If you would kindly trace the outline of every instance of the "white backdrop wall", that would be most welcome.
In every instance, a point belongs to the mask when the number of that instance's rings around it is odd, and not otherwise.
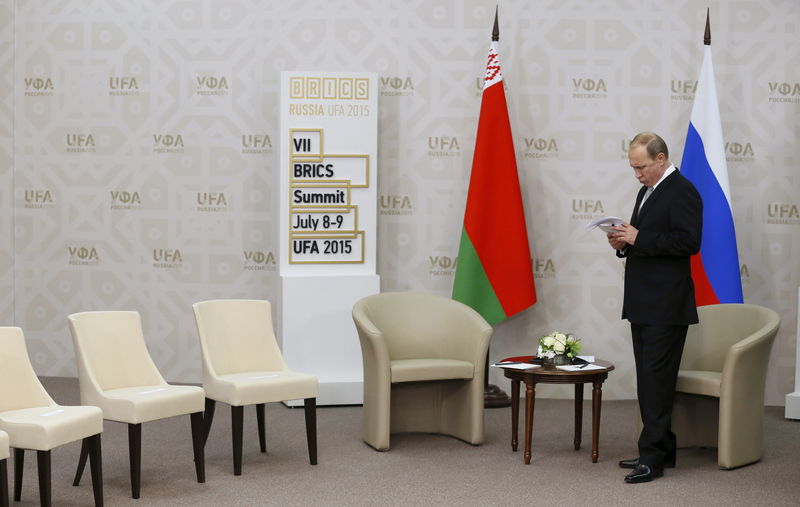
[[[414,290],[449,295],[452,285],[493,12],[494,1],[306,1],[230,0],[160,1],[0,0],[0,282],[0,318],[24,328],[39,375],[75,375],[74,360],[65,315],[91,309],[133,309],[142,312],[148,343],[159,367],[170,380],[199,381],[201,364],[190,303],[212,297],[276,297],[278,87],[280,70],[375,71],[380,78],[378,264],[383,290]],[[628,218],[638,186],[627,163],[626,140],[642,129],[662,133],[679,165],[701,58],[705,6],[692,1],[500,1],[501,54],[532,247],[539,304],[497,327],[490,358],[533,352],[536,337],[554,329],[576,332],[584,341],[584,350],[618,364],[605,389],[607,398],[633,398],[635,393],[629,329],[621,319],[622,267],[599,232],[584,233],[585,222],[610,213]],[[800,83],[800,4],[792,1],[711,1],[714,57],[746,302],[773,307],[783,317],[767,380],[767,404],[780,404],[793,385],[800,232],[798,162]],[[554,387],[544,395],[569,396],[571,391]],[[505,385],[495,371],[491,380]]]

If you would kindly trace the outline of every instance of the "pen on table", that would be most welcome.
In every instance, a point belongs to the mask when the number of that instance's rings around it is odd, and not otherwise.
[[[590,364],[589,362],[587,362],[583,363],[581,366],[577,367],[580,369],[584,368]]]

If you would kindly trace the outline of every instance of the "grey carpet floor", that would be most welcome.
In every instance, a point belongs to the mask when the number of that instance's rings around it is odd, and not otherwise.
[[[782,407],[767,407],[765,414],[765,450],[762,462],[731,471],[717,469],[715,449],[686,449],[678,452],[678,467],[652,483],[629,485],[623,482],[625,471],[617,467],[618,460],[635,456],[636,401],[608,401],[603,403],[599,463],[591,464],[590,403],[584,403],[583,448],[573,450],[573,402],[541,399],[536,402],[532,464],[524,465],[521,450],[515,453],[510,450],[510,409],[492,409],[485,412],[486,443],[474,447],[451,437],[423,434],[401,434],[392,436],[392,450],[380,454],[361,442],[361,407],[319,407],[318,412],[319,465],[308,464],[303,410],[270,403],[267,407],[267,454],[259,453],[254,407],[246,407],[243,476],[232,475],[230,411],[227,405],[219,404],[206,448],[206,484],[195,483],[189,416],[144,424],[143,432],[141,500],[130,499],[126,425],[106,421],[102,439],[105,505],[206,505],[355,506],[588,505],[736,505],[800,506],[800,422],[784,420]],[[52,451],[53,505],[92,505],[92,492],[88,468],[80,488],[71,486],[80,447],[75,442]],[[78,403],[77,379],[45,378],[42,383],[60,404]],[[12,505],[39,505],[35,453],[26,454],[22,502]],[[13,466],[9,463],[9,483],[13,483]]]

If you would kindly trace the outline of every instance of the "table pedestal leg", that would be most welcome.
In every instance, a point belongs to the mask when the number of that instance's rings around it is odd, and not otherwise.
[[[520,382],[521,381],[513,380],[511,382],[511,406],[512,428],[511,443],[512,451],[518,451],[518,422]]]
[[[577,383],[575,386],[575,424],[574,447],[575,450],[579,450],[581,445],[582,423],[582,406],[584,387],[582,383]]]
[[[530,464],[531,458],[531,451],[532,429],[533,415],[535,399],[535,384],[526,384],[525,423],[525,441],[524,460],[525,464]]]
[[[599,453],[598,449],[599,439],[599,432],[601,409],[601,403],[602,393],[601,388],[603,381],[601,380],[596,380],[593,382],[592,401],[592,462],[595,463],[598,461]]]

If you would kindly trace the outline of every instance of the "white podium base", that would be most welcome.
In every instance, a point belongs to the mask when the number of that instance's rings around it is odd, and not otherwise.
[[[785,418],[790,419],[800,420],[800,391],[796,391],[787,395],[785,401]]]
[[[284,360],[291,370],[317,375],[319,382],[317,405],[350,405],[363,403],[362,381],[363,377],[361,349],[356,329],[352,319],[352,307],[356,301],[366,296],[380,292],[380,278],[376,275],[340,275],[336,276],[281,276],[280,338]],[[285,403],[290,406],[302,405],[302,399]]]

